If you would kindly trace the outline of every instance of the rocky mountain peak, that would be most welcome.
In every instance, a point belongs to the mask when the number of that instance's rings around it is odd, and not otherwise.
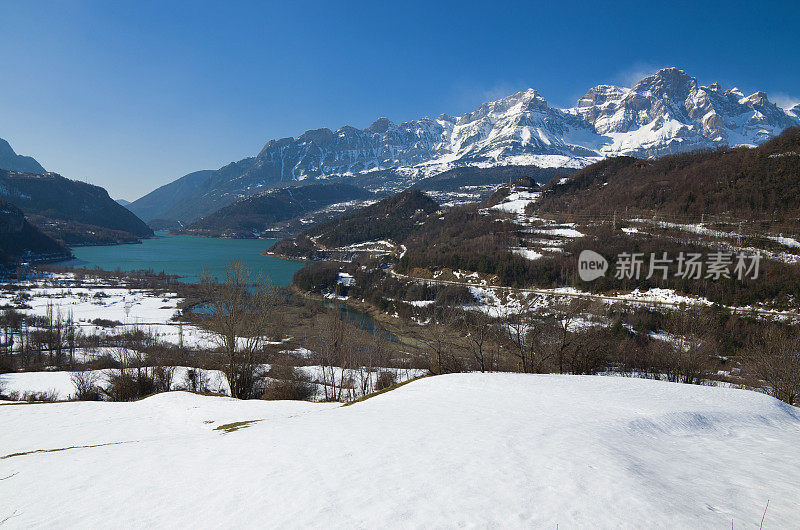
[[[640,80],[632,89],[632,91],[641,93],[647,91],[653,94],[661,97],[666,96],[672,98],[681,96],[697,89],[697,80],[689,75],[684,71],[674,67],[661,69],[655,73]]]
[[[762,91],[759,91],[753,94],[752,94],[746,98],[747,102],[754,107],[762,107],[766,105],[770,104],[766,93]]]
[[[368,128],[369,131],[379,134],[383,134],[389,130],[389,128],[396,126],[392,121],[385,117],[380,117],[371,124]]]

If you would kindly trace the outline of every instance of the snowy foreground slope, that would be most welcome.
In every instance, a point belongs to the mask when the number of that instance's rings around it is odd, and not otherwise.
[[[0,483],[0,518],[7,527],[257,527],[550,527],[686,527],[757,528],[769,498],[764,528],[796,527],[800,519],[800,412],[758,392],[622,378],[507,374],[459,374],[423,379],[350,407],[299,402],[239,401],[174,392],[131,403],[79,403],[0,405],[0,449],[3,455],[76,446],[117,444],[19,455],[0,459]],[[228,434],[214,428],[223,423],[262,420]]]

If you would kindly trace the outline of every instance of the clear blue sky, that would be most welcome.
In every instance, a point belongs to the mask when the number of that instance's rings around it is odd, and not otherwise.
[[[114,197],[132,200],[190,171],[216,167],[257,153],[269,138],[295,136],[312,127],[366,126],[381,115],[397,122],[445,112],[458,116],[485,101],[529,87],[537,88],[553,105],[570,106],[589,88],[599,83],[623,83],[663,66],[679,66],[704,83],[718,81],[727,87],[738,86],[746,93],[760,89],[782,102],[800,99],[800,1],[748,3],[552,2],[273,2],[149,2],[4,0],[0,5],[0,134],[20,153],[35,156],[46,169],[105,186]]]

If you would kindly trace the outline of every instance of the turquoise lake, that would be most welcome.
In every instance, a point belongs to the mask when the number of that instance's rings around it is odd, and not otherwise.
[[[147,269],[181,276],[182,281],[198,281],[203,271],[223,279],[225,265],[235,260],[243,261],[250,269],[252,278],[260,271],[279,285],[285,286],[291,283],[293,275],[296,271],[305,266],[304,262],[279,259],[261,254],[276,241],[265,239],[223,239],[159,234],[154,238],[142,240],[141,244],[77,247],[71,248],[76,259],[62,262],[58,265],[90,268],[99,267],[105,270],[121,270],[126,271]],[[379,328],[370,316],[343,304],[339,308],[343,317],[357,323],[360,327],[372,331]],[[388,332],[380,331],[392,340],[396,339]]]
[[[253,276],[260,271],[280,285],[287,285],[291,282],[293,274],[306,264],[302,262],[279,259],[261,254],[275,241],[264,239],[223,239],[161,234],[153,238],[142,240],[141,244],[109,246],[92,246],[71,248],[77,259],[59,263],[61,264],[88,268],[99,267],[106,270],[120,269],[126,271],[146,269],[181,276],[183,281],[198,281],[203,271],[220,278],[224,277],[225,265],[235,260],[243,261],[250,269]]]

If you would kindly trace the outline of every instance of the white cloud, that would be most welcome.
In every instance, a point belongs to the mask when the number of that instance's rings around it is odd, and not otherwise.
[[[646,77],[655,73],[666,66],[658,66],[648,63],[638,62],[619,72],[614,75],[612,83],[626,87],[632,87],[641,80]]]
[[[800,98],[784,93],[780,92],[777,92],[769,94],[769,99],[777,105],[782,108],[787,109],[799,103],[800,103]]]
[[[459,86],[455,88],[454,92],[452,108],[456,109],[460,112],[471,112],[482,104],[491,101],[495,101],[524,90],[530,88],[523,83],[519,82],[508,82],[502,81],[494,84],[488,87],[470,86]]]

